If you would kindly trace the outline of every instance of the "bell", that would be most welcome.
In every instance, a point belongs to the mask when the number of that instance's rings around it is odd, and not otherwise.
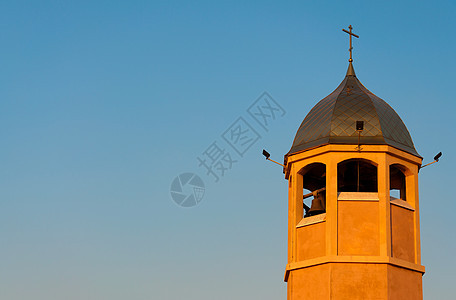
[[[325,200],[326,192],[322,191],[317,193],[317,194],[312,201],[310,209],[307,211],[305,217],[316,215],[320,214],[325,212],[326,204],[326,198]]]

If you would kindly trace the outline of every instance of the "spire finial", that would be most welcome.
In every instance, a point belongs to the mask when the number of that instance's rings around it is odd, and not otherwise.
[[[353,50],[352,43],[352,36],[357,37],[355,38],[359,38],[359,36],[353,33],[352,34],[352,29],[353,29],[352,25],[349,25],[349,31],[348,31],[344,29],[341,29],[345,32],[349,34],[349,39],[350,45],[349,49],[350,55],[349,62],[351,63],[353,61],[352,56],[352,48]]]

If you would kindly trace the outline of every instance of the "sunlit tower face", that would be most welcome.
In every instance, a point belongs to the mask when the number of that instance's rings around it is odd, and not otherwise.
[[[422,160],[415,148],[407,128],[395,111],[384,101],[366,89],[356,77],[350,56],[349,67],[345,78],[336,90],[315,105],[305,118],[298,130],[291,149],[285,156],[285,176],[288,181],[288,261],[285,274],[288,290],[288,299],[422,299],[422,276],[425,270],[421,263],[418,193],[418,173]]]

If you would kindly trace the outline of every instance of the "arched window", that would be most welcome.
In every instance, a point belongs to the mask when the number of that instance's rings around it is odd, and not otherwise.
[[[378,192],[377,177],[377,166],[366,160],[360,159],[351,159],[338,163],[338,192]]]
[[[304,217],[308,217],[314,215],[320,214],[326,212],[326,165],[322,163],[312,163],[303,168],[299,173],[302,175],[303,183],[303,204],[305,213]]]
[[[405,177],[406,177],[403,171],[403,167],[397,164],[395,164],[390,166],[390,194],[392,197],[401,199],[405,201],[406,199],[406,181]]]

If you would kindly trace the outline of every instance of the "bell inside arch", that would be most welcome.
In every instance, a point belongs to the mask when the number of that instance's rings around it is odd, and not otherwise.
[[[321,163],[314,163],[305,167],[300,173],[303,179],[303,187],[304,191],[303,200],[303,205],[305,212],[304,217],[308,217],[326,212],[326,166]],[[308,205],[306,203],[306,199],[312,198],[310,197],[314,197]]]
[[[314,198],[313,198],[311,203],[311,207],[306,209],[306,205],[305,208],[306,214],[305,212],[305,217],[307,217],[320,214],[326,212],[326,193],[325,188],[322,188],[311,193]]]

